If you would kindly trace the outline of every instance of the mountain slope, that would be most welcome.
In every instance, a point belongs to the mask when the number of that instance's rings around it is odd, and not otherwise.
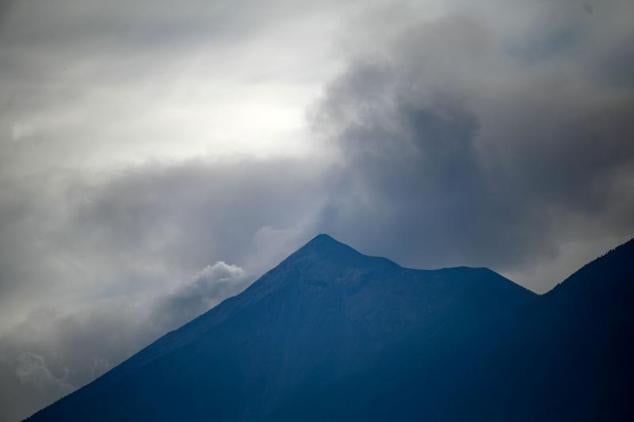
[[[446,381],[471,370],[469,360],[454,359],[455,351],[464,349],[466,339],[476,338],[537,300],[537,296],[488,269],[478,268],[457,268],[429,271],[406,269],[386,259],[365,256],[325,235],[319,235],[238,296],[230,299],[181,328],[170,333],[97,380],[36,414],[30,421],[67,420],[254,420],[341,419],[363,415],[376,420],[397,414],[403,420],[433,414],[443,407],[428,400],[417,400],[421,391],[436,392],[427,396],[438,400],[460,392]],[[404,392],[403,386],[417,386],[421,373],[425,381],[423,389]],[[403,412],[381,413],[401,403]],[[378,411],[372,415],[367,411],[374,408]]]
[[[634,239],[585,266],[527,308],[520,316],[505,326],[486,369],[477,378],[472,387],[484,392],[483,384],[489,386],[490,397],[477,397],[484,402],[489,402],[494,398],[504,404],[499,407],[500,413],[517,415],[516,420],[634,420],[634,408],[630,396],[634,388],[634,310]],[[514,389],[503,389],[503,381],[512,382]]]
[[[476,328],[452,331],[443,326],[445,336],[428,341],[424,334],[400,347],[394,347],[368,371],[316,393],[311,386],[306,386],[279,410],[280,419],[324,420],[334,413],[339,420],[543,421],[634,421],[634,407],[630,395],[634,388],[634,311],[634,241],[630,241],[582,268],[550,292],[487,321],[479,322]],[[353,406],[346,405],[352,400],[359,400]],[[309,418],[301,415],[310,409]],[[430,357],[429,348],[435,349]],[[328,403],[326,408],[318,403]]]

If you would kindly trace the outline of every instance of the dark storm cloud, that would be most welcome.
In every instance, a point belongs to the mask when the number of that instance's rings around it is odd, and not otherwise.
[[[298,227],[308,222],[316,211],[314,207],[322,195],[319,177],[320,166],[280,159],[263,161],[245,160],[229,163],[188,162],[173,166],[149,165],[127,171],[88,193],[76,196],[78,202],[73,215],[73,239],[83,238],[105,251],[107,256],[115,255],[121,244],[129,245],[129,249],[144,254],[154,252],[169,267],[182,266],[197,270],[208,264],[210,256],[245,265],[251,264],[248,259],[257,253],[253,241],[267,231]],[[79,233],[94,233],[91,237]],[[134,262],[138,261],[136,256],[131,256]]]
[[[68,296],[64,289],[71,288],[78,296],[108,294],[115,288],[143,290],[148,284],[155,285],[166,276],[189,276],[215,261],[238,262],[253,272],[281,257],[274,247],[264,251],[257,251],[258,244],[267,239],[276,244],[283,244],[311,222],[322,196],[318,166],[287,160],[239,160],[235,162],[211,163],[193,160],[177,164],[150,164],[109,172],[72,172],[63,177],[53,177],[45,172],[32,179],[22,178],[19,186],[0,195],[2,240],[14,246],[1,249],[0,256],[4,267],[2,287],[15,286],[22,295],[37,294],[42,278],[47,278],[50,287],[60,287],[60,295]],[[7,294],[2,297],[3,307],[17,298]]]
[[[551,266],[549,273],[526,274],[533,267],[559,256],[572,243],[585,243],[588,257],[634,233],[634,199],[631,182],[634,178],[634,72],[626,81],[620,66],[629,66],[628,55],[634,42],[634,29],[624,26],[603,31],[605,24],[583,17],[550,18],[542,34],[539,20],[531,37],[516,38],[518,34],[500,29],[490,17],[457,15],[430,22],[405,21],[390,40],[374,40],[380,45],[361,46],[346,72],[331,85],[316,118],[316,124],[340,149],[345,161],[337,189],[321,220],[326,229],[354,243],[414,266],[485,265],[510,273],[523,273],[526,285],[542,292],[573,268]],[[632,6],[611,3],[604,6],[611,14],[632,12]]]

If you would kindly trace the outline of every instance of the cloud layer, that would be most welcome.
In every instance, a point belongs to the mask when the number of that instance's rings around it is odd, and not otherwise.
[[[91,380],[162,334],[178,326],[246,287],[255,276],[269,268],[300,244],[304,231],[317,211],[311,207],[320,201],[315,166],[284,160],[272,162],[243,161],[230,163],[187,162],[176,165],[145,165],[108,175],[85,173],[34,180],[32,186],[25,181],[0,195],[3,238],[0,307],[3,313],[0,341],[0,405],[7,420],[16,420]]]
[[[107,370],[157,337],[245,288],[249,283],[318,232],[326,232],[362,250],[417,267],[460,265],[488,266],[537,291],[545,291],[584,262],[634,235],[634,29],[631,24],[634,8],[627,0],[607,0],[600,3],[490,0],[477,6],[466,2],[324,2],[310,6],[288,1],[186,2],[175,8],[171,2],[11,1],[0,4],[0,308],[0,420],[16,421]]]
[[[0,339],[0,373],[2,377],[0,403],[3,409],[3,419],[8,420],[21,418],[85,384],[113,367],[161,335],[189,321],[227,298],[239,293],[252,281],[241,267],[217,261],[195,274],[192,279],[151,298],[138,298],[134,300],[106,299],[85,309],[40,309],[30,314],[27,319],[14,327]]]
[[[485,265],[519,276],[519,281],[542,292],[572,269],[553,262],[547,270],[539,268],[580,244],[604,247],[627,239],[634,232],[632,182],[634,175],[634,78],[619,72],[631,49],[623,40],[634,40],[634,31],[621,20],[624,4],[609,1],[593,12],[570,1],[562,11],[559,5],[540,5],[539,13],[527,11],[528,21],[511,31],[495,15],[455,14],[426,23],[402,14],[389,36],[358,47],[346,72],[332,83],[322,106],[317,113],[317,125],[340,149],[344,162],[337,191],[323,215],[323,226],[380,254],[396,256],[412,266]],[[612,28],[605,28],[607,18],[616,22]],[[590,246],[588,258],[598,251]]]

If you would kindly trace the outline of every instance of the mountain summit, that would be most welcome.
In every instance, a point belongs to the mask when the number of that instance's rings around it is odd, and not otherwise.
[[[332,250],[342,252],[340,251],[347,250],[354,253],[359,254],[358,252],[349,246],[343,243],[338,241],[329,235],[324,233],[322,233],[317,235],[311,240],[307,243],[298,251],[314,249],[322,251]]]
[[[98,379],[31,417],[31,421],[194,420],[236,421],[333,420],[587,420],[602,413],[618,420],[631,415],[626,393],[631,386],[630,339],[632,294],[632,242],[590,264],[550,293],[539,297],[489,269],[460,267],[437,270],[415,270],[402,267],[385,258],[366,256],[325,234],[317,236],[246,289],[177,330],[171,332]]]

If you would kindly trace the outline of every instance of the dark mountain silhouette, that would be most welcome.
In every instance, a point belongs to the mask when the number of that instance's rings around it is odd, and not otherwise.
[[[550,292],[539,297],[489,269],[461,267],[429,271],[403,268],[386,259],[366,256],[328,236],[320,234],[239,295],[228,300],[179,329],[168,334],[100,378],[32,416],[31,421],[210,420],[219,421],[358,420],[632,420],[632,407],[628,404],[632,383],[632,324],[634,244],[633,240],[586,266]]]
[[[595,421],[634,420],[634,403],[631,396],[634,391],[634,288],[634,239],[585,266],[534,303],[504,327],[502,339],[496,343],[488,365],[472,388],[479,387],[484,380],[489,387],[477,390],[482,394],[488,390],[489,397],[478,397],[483,403],[498,398],[502,404],[498,410],[498,415],[520,414],[524,420],[591,420]],[[513,382],[512,388],[508,388],[505,379]]]

